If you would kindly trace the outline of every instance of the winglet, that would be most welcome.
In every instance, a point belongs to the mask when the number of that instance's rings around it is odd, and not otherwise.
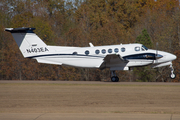
[[[94,47],[95,46],[91,43],[89,43],[90,47]]]

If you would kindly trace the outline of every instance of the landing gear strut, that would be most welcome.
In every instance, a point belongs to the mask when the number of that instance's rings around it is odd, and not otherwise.
[[[177,78],[176,77],[175,72],[174,74],[174,69],[172,65],[173,64],[170,65],[171,71],[170,78],[173,79]]]
[[[119,80],[119,79],[116,75],[115,71],[111,71],[111,81],[114,82],[118,82]]]

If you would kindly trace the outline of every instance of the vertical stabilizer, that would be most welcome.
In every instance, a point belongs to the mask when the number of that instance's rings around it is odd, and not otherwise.
[[[16,42],[19,47],[20,50],[24,57],[28,57],[32,56],[45,52],[49,51],[46,44],[32,31],[36,29],[34,28],[7,28],[4,30],[10,32],[13,36]]]

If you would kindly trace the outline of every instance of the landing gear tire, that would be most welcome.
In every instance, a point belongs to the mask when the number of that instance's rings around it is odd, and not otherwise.
[[[114,82],[119,82],[119,78],[117,76],[113,76],[112,78],[111,76],[111,81]]]
[[[177,76],[173,73],[169,75],[171,76],[170,77],[171,79],[175,79],[176,77]]]
[[[116,82],[119,82],[119,79],[116,75]]]
[[[111,71],[111,77],[112,75],[111,80],[113,82],[119,82],[119,79],[116,75],[115,71]]]
[[[173,79],[177,78],[176,77],[176,74],[174,73],[174,69],[172,65],[173,64],[170,65],[171,71],[170,78]]]

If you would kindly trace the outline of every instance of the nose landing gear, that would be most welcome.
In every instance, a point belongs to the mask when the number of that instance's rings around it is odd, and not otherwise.
[[[115,71],[111,71],[111,77],[112,75],[111,80],[113,82],[118,82],[119,80],[119,79],[116,75]]]
[[[171,71],[170,78],[173,79],[177,78],[176,77],[175,72],[174,74],[174,69],[172,65],[173,64],[170,65]]]

